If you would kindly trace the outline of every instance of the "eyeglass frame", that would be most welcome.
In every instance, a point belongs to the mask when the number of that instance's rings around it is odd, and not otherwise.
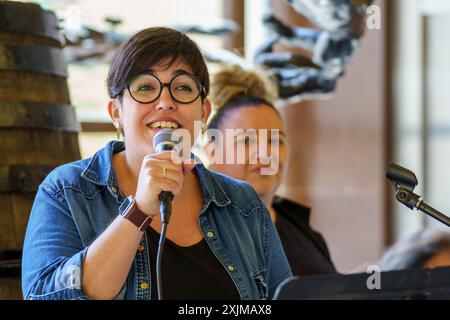
[[[172,99],[177,102],[181,104],[188,104],[192,103],[200,97],[202,97],[202,101],[206,96],[205,87],[201,83],[199,79],[193,75],[187,72],[183,72],[176,75],[167,83],[163,83],[157,76],[150,72],[141,72],[130,78],[133,79],[141,75],[149,75],[155,78],[159,82],[160,86],[160,90],[156,98],[151,101],[147,102],[142,102],[136,99],[131,92],[130,87],[132,80],[129,81],[126,87],[132,99],[139,103],[144,104],[149,104],[154,102],[159,99],[161,95],[164,88],[167,87],[169,93]],[[173,81],[178,77],[184,75],[188,76],[196,82],[200,89],[198,94],[192,101],[188,102],[182,102],[176,99],[173,95],[170,87]]]

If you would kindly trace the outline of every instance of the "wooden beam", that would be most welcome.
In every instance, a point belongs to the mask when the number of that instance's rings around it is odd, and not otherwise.
[[[245,54],[244,49],[244,39],[245,29],[244,16],[245,18],[244,9],[244,0],[227,0],[223,2],[223,15],[225,19],[230,19],[238,23],[241,29],[239,33],[233,33],[224,38],[224,48],[231,51],[235,51],[237,49],[239,53]]]
[[[81,126],[82,132],[115,132],[116,130],[112,123],[106,122],[81,122]]]

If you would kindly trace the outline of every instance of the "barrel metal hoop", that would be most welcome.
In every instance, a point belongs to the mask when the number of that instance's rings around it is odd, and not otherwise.
[[[21,274],[21,260],[17,259],[19,260],[5,261],[0,261],[0,278],[19,278]]]
[[[5,1],[0,1],[0,32],[11,33],[18,33],[46,37],[55,40],[61,43],[62,38],[59,31],[57,18],[54,13],[44,10],[35,4]]]
[[[20,277],[21,273],[21,263],[22,251],[16,250],[12,251],[11,250],[7,251],[0,251],[0,278],[12,278],[10,277],[16,278]]]
[[[60,104],[34,103],[30,102],[0,101],[0,128],[19,128],[43,130],[47,130],[67,132],[81,132],[81,127],[77,120],[75,108],[72,105]]]
[[[22,46],[10,45],[0,45],[0,70],[14,70],[31,72],[35,72],[53,75],[67,77],[67,68],[65,58],[62,49],[42,46],[26,45]]]

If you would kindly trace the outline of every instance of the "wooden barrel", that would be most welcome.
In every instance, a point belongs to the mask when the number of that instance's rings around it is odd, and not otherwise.
[[[0,1],[0,299],[21,299],[20,282],[20,260],[26,226],[34,198],[39,184],[52,169],[64,163],[80,159],[78,140],[79,124],[76,119],[75,108],[71,106],[67,81],[67,68],[62,50],[61,36],[58,30],[56,15],[44,10],[35,4],[6,1]]]
[[[11,252],[3,252],[0,256],[0,300],[9,299],[20,299],[22,295],[21,290],[20,280],[21,270],[21,262],[20,251],[15,251]]]

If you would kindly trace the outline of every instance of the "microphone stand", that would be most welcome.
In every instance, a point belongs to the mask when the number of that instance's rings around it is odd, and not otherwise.
[[[450,228],[450,218],[447,216],[428,205],[423,201],[421,197],[408,190],[404,188],[401,188],[397,190],[396,196],[397,200],[412,210],[416,209],[421,211],[444,224]]]
[[[393,184],[396,194],[397,200],[412,210],[419,210],[449,227],[450,227],[450,218],[442,213],[436,210],[424,202],[421,197],[413,193],[414,188],[417,186],[418,182],[414,172],[395,163],[390,163],[387,171],[386,176]]]

